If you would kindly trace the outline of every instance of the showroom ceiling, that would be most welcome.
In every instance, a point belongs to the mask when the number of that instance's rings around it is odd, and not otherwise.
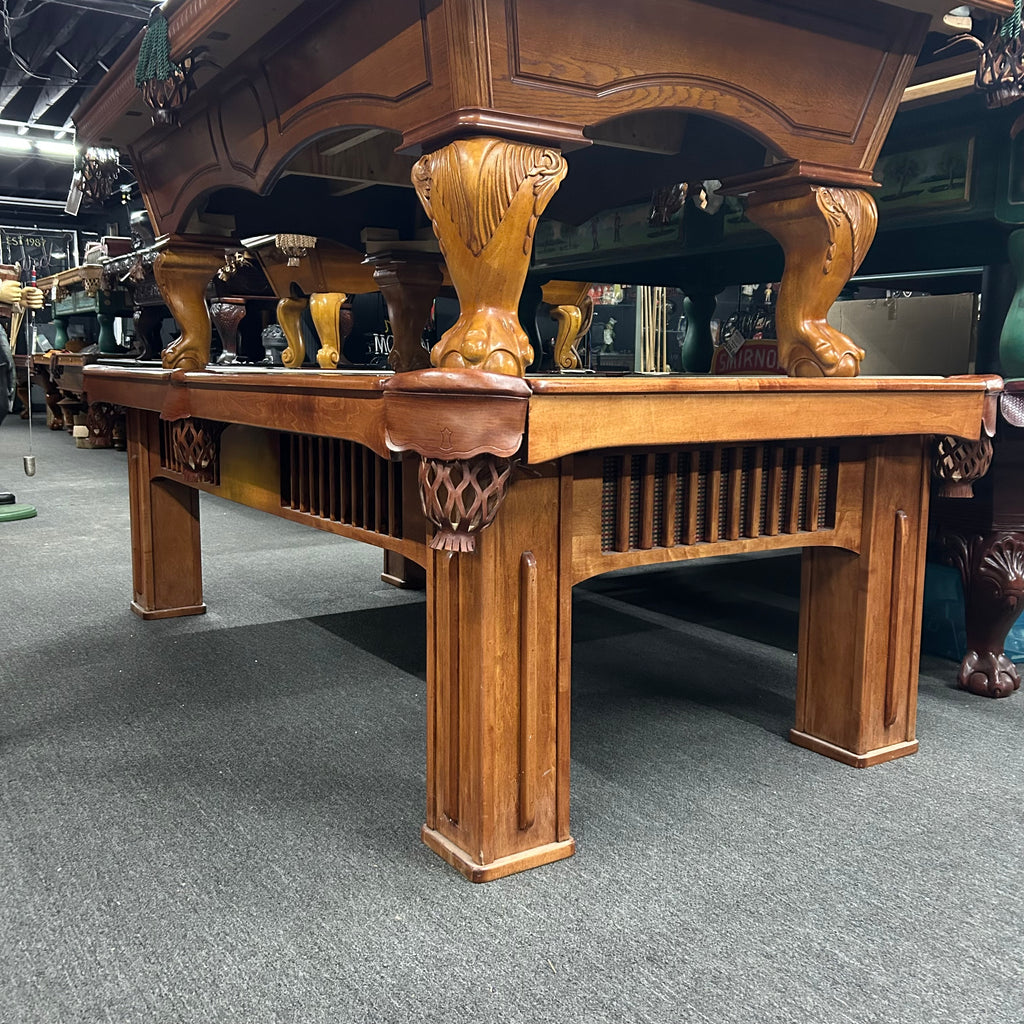
[[[144,26],[156,0],[0,0],[0,17],[3,33],[0,48],[0,205],[9,208],[26,205],[64,207],[72,174],[74,133],[71,112]]]

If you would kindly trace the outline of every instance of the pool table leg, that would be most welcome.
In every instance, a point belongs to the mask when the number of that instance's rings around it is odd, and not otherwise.
[[[964,589],[967,651],[958,673],[958,686],[980,696],[1005,697],[1020,688],[1020,672],[1005,652],[1005,639],[1021,612],[1021,600],[1024,595],[1024,531],[998,530],[984,534],[966,535],[948,530],[943,539],[951,560],[960,571]]]
[[[212,324],[206,300],[206,291],[214,276],[224,263],[224,251],[222,247],[201,245],[182,239],[175,239],[159,253],[153,265],[154,276],[166,303],[181,331],[181,336],[165,347],[162,354],[162,365],[167,369],[202,370],[209,364],[212,335]]]
[[[200,538],[199,497],[196,490],[178,482],[160,478],[160,421],[157,413],[128,408],[126,421],[133,567],[133,611],[145,620],[206,613],[203,601]]]
[[[430,353],[422,346],[424,328],[430,316],[431,307],[441,288],[444,279],[437,260],[386,255],[373,257],[373,275],[386,304],[394,342],[388,362],[397,373],[430,367]]]
[[[412,183],[431,222],[459,298],[460,312],[456,322],[431,349],[431,364],[445,370],[473,369],[522,377],[536,355],[518,319],[517,312],[529,265],[535,225],[568,170],[559,150],[489,137],[459,139],[421,158],[413,168]]]
[[[342,305],[349,299],[345,292],[320,292],[312,294],[309,298],[309,311],[321,344],[316,356],[318,366],[323,369],[336,369],[339,365],[350,365],[349,360],[345,358],[342,350],[343,338],[340,330],[339,317]]]
[[[791,376],[825,376],[848,377],[857,376],[864,353],[856,344],[826,321],[828,311],[864,258],[877,228],[877,210],[871,194],[862,189],[826,186],[798,181],[764,186],[748,198],[747,213],[749,219],[774,235],[784,250],[785,264],[776,305],[776,327],[779,365]]]
[[[426,844],[470,879],[481,883],[572,855],[575,843],[568,833],[568,730],[571,588],[559,538],[565,497],[557,468],[549,466],[534,475],[521,474],[512,484],[493,524],[480,533],[474,553],[430,550],[428,566],[427,821],[421,833]]]
[[[276,315],[288,345],[282,355],[282,364],[289,368],[301,368],[305,360],[305,343],[302,335],[301,322],[302,313],[309,307],[309,298],[284,298],[278,302]]]
[[[864,463],[845,465],[844,471],[863,473],[861,537],[859,553],[837,548],[805,548],[803,558],[796,725],[789,735],[792,742],[856,767],[864,767],[916,752],[915,726],[930,461],[921,437],[888,438],[869,445]],[[837,509],[837,517],[856,511]]]

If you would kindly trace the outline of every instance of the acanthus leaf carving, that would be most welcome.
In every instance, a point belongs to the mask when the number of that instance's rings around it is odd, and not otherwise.
[[[472,368],[522,377],[533,358],[533,349],[515,314],[526,275],[536,223],[567,172],[566,160],[554,149],[486,137],[459,140],[421,158],[412,170],[412,182],[431,221],[460,301],[460,318],[435,346],[430,356],[433,365],[448,369]]]

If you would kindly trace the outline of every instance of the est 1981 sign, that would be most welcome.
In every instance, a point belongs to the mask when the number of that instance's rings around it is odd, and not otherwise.
[[[6,226],[0,226],[0,263],[12,265],[20,262],[26,279],[34,267],[37,277],[49,276],[76,264],[76,237],[74,231],[67,231]]]

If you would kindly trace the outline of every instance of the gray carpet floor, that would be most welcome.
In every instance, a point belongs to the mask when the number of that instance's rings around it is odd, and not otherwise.
[[[37,506],[39,517],[0,528],[0,1023],[149,1022],[682,1022],[686,1024],[1024,1022],[1024,694],[996,702],[956,691],[954,663],[923,659],[916,756],[860,772],[788,744],[794,712],[796,621],[792,559],[706,564],[604,577],[579,588],[574,603],[572,826],[579,853],[568,861],[475,887],[420,844],[425,772],[425,622],[423,597],[381,584],[379,551],[202,496],[206,616],[144,623],[132,614],[125,454],[77,450],[67,435],[33,431],[39,473],[23,477],[27,424],[9,417],[0,429],[0,487]]]

